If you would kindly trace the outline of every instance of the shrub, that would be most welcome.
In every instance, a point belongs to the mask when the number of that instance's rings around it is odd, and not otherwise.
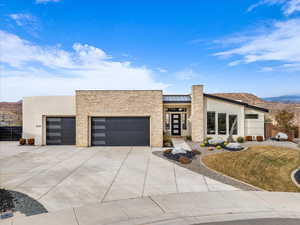
[[[211,137],[206,137],[204,140],[205,143],[208,143],[209,140],[213,138]]]
[[[30,145],[34,145],[35,141],[34,138],[29,138],[27,141],[28,144]]]
[[[246,136],[245,139],[247,141],[252,141],[252,136]]]
[[[242,137],[238,137],[237,140],[238,143],[243,143],[244,142],[244,138]]]
[[[168,154],[172,152],[172,149],[167,149],[163,151],[165,152],[163,153],[167,153]]]
[[[26,139],[22,138],[19,139],[19,144],[21,145],[25,145],[26,143]]]
[[[14,203],[14,199],[11,193],[8,191],[4,189],[0,189],[0,213],[3,213],[13,209],[15,207]]]
[[[201,153],[201,152],[195,149],[193,149],[192,152],[196,155],[200,155]]]
[[[203,147],[207,146],[203,143],[199,145],[201,146],[199,147]]]
[[[192,139],[193,138],[189,135],[185,137],[186,140],[191,141]]]
[[[180,155],[179,162],[183,164],[187,164],[191,163],[192,160],[185,156],[181,156]]]
[[[163,142],[164,146],[168,147],[172,147],[172,144],[171,137],[167,135],[164,135],[163,138]]]
[[[261,142],[265,139],[261,136],[257,136],[256,139],[258,142]]]
[[[219,150],[223,148],[222,147],[218,145],[218,146],[215,148]]]

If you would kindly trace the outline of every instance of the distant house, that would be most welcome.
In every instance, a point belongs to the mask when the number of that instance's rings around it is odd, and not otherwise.
[[[269,110],[238,101],[203,93],[203,85],[194,85],[189,95],[164,95],[162,90],[77,90],[74,96],[49,96],[29,97],[23,98],[23,136],[27,138],[34,137],[38,145],[54,145],[71,144],[81,146],[163,146],[163,134],[174,136],[191,136],[193,141],[200,142],[206,137],[218,136],[227,138],[232,127],[234,138],[241,136],[264,136],[264,127],[265,115]]]

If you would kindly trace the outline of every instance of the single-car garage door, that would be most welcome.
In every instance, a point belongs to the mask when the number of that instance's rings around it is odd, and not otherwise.
[[[46,120],[46,144],[49,145],[75,145],[75,129],[76,131],[75,124],[75,117],[47,117]]]
[[[150,132],[149,117],[92,117],[91,120],[91,136],[92,134],[91,143],[94,146],[149,146],[150,142]]]

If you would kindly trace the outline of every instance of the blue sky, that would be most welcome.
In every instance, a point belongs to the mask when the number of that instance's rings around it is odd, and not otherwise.
[[[32,0],[2,0],[0,4],[0,38],[1,100],[12,101],[20,99],[24,96],[43,95],[72,95],[76,89],[162,89],[167,93],[189,93],[191,84],[204,84],[206,93],[223,92],[248,92],[263,97],[300,93],[300,0],[242,0],[178,1],[128,1]]]

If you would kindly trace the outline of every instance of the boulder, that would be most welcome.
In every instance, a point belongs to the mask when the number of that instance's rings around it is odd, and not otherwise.
[[[181,153],[182,154],[186,154],[188,150],[181,148],[175,148],[172,150],[172,154],[177,154]]]
[[[243,149],[243,147],[238,143],[228,143],[226,146],[226,148],[233,149],[235,149],[240,150],[238,149]]]
[[[283,140],[288,140],[288,135],[282,132],[278,132],[280,133],[277,133],[276,137],[275,135],[276,139]]]
[[[220,137],[215,137],[213,138],[208,140],[208,143],[212,145],[218,145],[224,143],[224,140]]]

